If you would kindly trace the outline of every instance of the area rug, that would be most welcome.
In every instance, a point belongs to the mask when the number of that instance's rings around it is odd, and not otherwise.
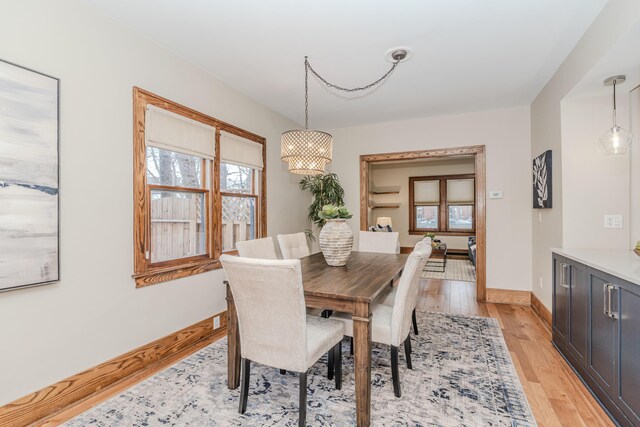
[[[375,345],[372,354],[372,426],[536,426],[496,319],[425,312],[418,312],[419,336],[411,334],[413,345],[413,370],[408,370],[402,355],[400,361],[401,399],[393,396],[388,347]],[[296,426],[298,414],[298,378],[293,374],[280,375],[279,370],[253,364],[247,410],[244,415],[237,414],[239,390],[229,390],[226,385],[226,342],[223,338],[185,359],[69,421],[67,426]],[[310,369],[308,390],[307,426],[355,426],[354,369],[346,339],[343,343],[343,386],[341,391],[335,390],[333,381],[327,379],[326,357]]]
[[[476,281],[476,275],[475,268],[471,261],[467,259],[448,259],[447,262],[445,272],[435,272],[424,270],[421,277],[425,278],[450,280],[465,281]],[[435,269],[434,267],[428,265],[426,269]],[[436,261],[440,261],[437,258]]]

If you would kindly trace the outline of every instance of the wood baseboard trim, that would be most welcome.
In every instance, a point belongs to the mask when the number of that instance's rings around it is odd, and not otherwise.
[[[552,323],[552,314],[540,300],[536,297],[533,292],[531,295],[531,306],[532,310],[546,328],[551,335]]]
[[[226,329],[227,325],[226,310],[190,326],[138,348],[37,391],[4,406],[0,407],[0,425],[22,426],[31,424],[50,416],[81,400],[85,399],[109,386],[138,373],[189,347]],[[220,327],[214,330],[213,325],[214,316],[220,316]]]
[[[532,293],[529,291],[522,291],[502,289],[486,288],[486,303],[503,304],[507,304],[529,306],[531,305],[531,297]]]

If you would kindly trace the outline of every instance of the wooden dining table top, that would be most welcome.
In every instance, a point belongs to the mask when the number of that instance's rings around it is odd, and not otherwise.
[[[375,300],[389,282],[401,272],[409,255],[401,254],[389,254],[353,251],[346,265],[341,267],[334,267],[327,264],[321,252],[300,259],[302,272],[302,279],[305,295],[321,297],[329,297],[352,301],[371,302]]]

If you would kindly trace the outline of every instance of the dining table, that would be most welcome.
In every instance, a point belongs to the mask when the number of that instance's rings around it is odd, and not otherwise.
[[[353,251],[345,266],[336,267],[328,265],[320,252],[300,259],[305,302],[307,307],[342,312],[351,314],[353,322],[353,343],[355,379],[356,426],[361,427],[369,426],[371,421],[371,366],[372,310],[375,303],[381,301],[391,289],[391,286],[400,275],[408,256],[403,254],[391,254]],[[227,282],[226,286],[228,350],[228,389],[236,389],[240,382],[241,351],[237,315],[231,290]]]

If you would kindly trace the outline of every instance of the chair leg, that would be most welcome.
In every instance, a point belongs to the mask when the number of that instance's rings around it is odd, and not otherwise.
[[[354,348],[353,341],[353,337],[350,337],[350,355],[354,356]]]
[[[341,341],[336,344],[333,349],[334,353],[335,377],[335,385],[337,390],[341,390],[342,382],[342,343]]]
[[[333,348],[329,350],[328,355],[328,365],[327,363],[328,371],[328,378],[329,380],[333,380],[334,376],[334,372],[335,360]]]
[[[413,327],[415,335],[418,335],[418,331],[417,322],[416,312],[415,307],[412,313],[412,319]]]
[[[391,346],[391,361],[392,379],[394,391],[394,395],[398,398],[402,397],[401,396],[399,377],[398,364],[398,347],[394,346]]]
[[[249,384],[250,374],[250,360],[248,359],[242,358],[241,365],[242,369],[241,386],[239,408],[239,413],[244,414],[246,410],[247,404]]]
[[[286,370],[282,369],[280,369],[280,373],[281,375],[285,375],[286,374]]]
[[[404,343],[405,351],[405,356],[407,364],[408,369],[412,369],[411,352],[412,351],[411,346],[411,342],[410,335],[408,335]]]
[[[299,427],[306,427],[306,419],[307,397],[307,371],[299,374],[300,381],[299,388],[300,388],[299,393]]]

